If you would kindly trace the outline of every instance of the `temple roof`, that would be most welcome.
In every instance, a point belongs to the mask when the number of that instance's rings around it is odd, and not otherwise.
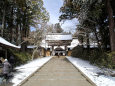
[[[72,35],[71,34],[63,33],[51,33],[46,35],[46,40],[49,46],[59,46],[66,45],[66,46],[71,44],[72,39]]]
[[[5,45],[7,46],[16,48],[20,48],[20,47],[13,44],[4,39],[5,38],[0,37],[0,44]]]
[[[72,40],[72,35],[71,34],[59,33],[51,33],[46,35],[46,40]]]

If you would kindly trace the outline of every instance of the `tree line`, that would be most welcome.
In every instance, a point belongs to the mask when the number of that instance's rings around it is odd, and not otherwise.
[[[21,44],[22,48],[22,50],[25,50],[26,45],[26,41],[24,45],[23,41],[24,43],[24,38],[28,37],[29,35],[29,33],[31,29],[31,27],[38,28],[40,27],[38,26],[42,24],[40,23],[44,23],[48,21],[49,19],[49,15],[45,8],[43,6],[43,0],[0,0],[0,36],[4,38],[12,43],[13,43],[17,45]]]
[[[69,20],[76,18],[78,19],[79,23],[76,27],[76,33],[73,35],[78,37],[78,39],[82,45],[83,46],[77,46],[77,47],[73,49],[73,51],[72,55],[81,58],[88,59],[91,63],[96,64],[100,66],[105,66],[111,68],[115,68],[115,8],[115,0],[64,0],[63,6],[60,8],[61,16],[59,17],[60,21],[64,21]],[[92,50],[90,45],[92,44],[96,44],[97,46]],[[85,48],[83,47],[85,44]]]

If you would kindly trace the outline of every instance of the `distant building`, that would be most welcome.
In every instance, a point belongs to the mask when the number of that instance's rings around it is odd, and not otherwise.
[[[48,54],[53,55],[69,55],[70,56],[71,55],[71,51],[73,47],[77,46],[79,42],[78,43],[78,39],[74,39],[72,38],[72,34],[62,33],[50,33],[46,35],[46,42],[48,47],[49,45],[50,49],[50,53]],[[48,55],[46,51],[46,57]]]

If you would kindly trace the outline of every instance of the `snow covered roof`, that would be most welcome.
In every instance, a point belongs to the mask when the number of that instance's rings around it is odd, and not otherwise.
[[[0,43],[8,46],[16,48],[20,48],[20,47],[13,44],[4,39],[5,38],[0,37]]]
[[[30,45],[26,47],[32,49],[37,47],[38,46]]]
[[[72,35],[70,34],[58,33],[50,33],[52,34],[47,34],[46,36],[46,40],[72,40]]]

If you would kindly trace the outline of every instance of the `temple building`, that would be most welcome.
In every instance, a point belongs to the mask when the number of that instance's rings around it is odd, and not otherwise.
[[[48,47],[49,47],[47,51],[46,49],[46,56],[48,56],[53,55],[51,56],[58,55],[69,55],[70,57],[71,53],[71,49],[76,46],[77,46],[78,42],[77,38],[76,41],[74,39],[74,43],[76,44],[72,44],[73,42],[72,34],[64,33],[50,33],[46,35],[46,39],[45,40]]]

